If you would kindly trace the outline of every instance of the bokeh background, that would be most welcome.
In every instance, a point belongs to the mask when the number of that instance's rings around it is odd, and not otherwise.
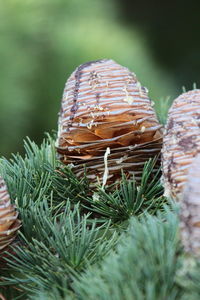
[[[10,157],[12,152],[23,152],[23,139],[28,136],[39,144],[44,136],[44,132],[50,132],[57,129],[57,121],[62,93],[66,79],[78,65],[87,61],[103,58],[111,58],[134,71],[141,82],[149,89],[150,97],[155,101],[158,111],[163,111],[165,102],[171,100],[182,92],[182,85],[187,89],[192,89],[194,82],[199,86],[200,74],[200,62],[199,58],[200,44],[199,32],[200,26],[199,10],[200,6],[199,1],[193,1],[184,6],[183,1],[163,1],[101,0],[0,0],[0,141],[0,155]]]

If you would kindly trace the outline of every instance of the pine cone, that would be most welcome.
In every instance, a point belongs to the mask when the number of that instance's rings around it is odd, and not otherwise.
[[[96,182],[98,178],[101,184],[105,179],[109,184],[121,177],[121,168],[129,175],[134,174],[136,179],[140,179],[143,167],[146,160],[159,154],[161,149],[162,137],[161,125],[158,122],[146,89],[140,85],[135,75],[126,68],[121,66],[112,60],[105,59],[86,63],[80,66],[75,70],[67,81],[64,91],[60,116],[57,145],[57,149],[61,161],[67,164],[71,164],[75,173],[79,177],[84,176],[84,165],[86,166],[87,176],[91,182]]]
[[[16,218],[18,218],[18,214],[15,209],[14,205],[11,205],[10,197],[5,183],[3,179],[0,176],[0,253],[10,244],[11,244],[14,239],[15,239],[17,232],[20,227],[20,221]]]
[[[180,204],[181,206],[180,214],[181,222],[181,235],[183,244],[186,252],[199,256],[200,256],[200,153],[194,160],[189,171],[188,178],[183,194],[183,199]]]
[[[163,175],[165,190],[166,194],[178,200],[180,200],[186,180],[188,172],[188,169],[197,153],[200,152],[200,90],[193,90],[179,96],[174,102],[169,112],[166,128],[164,135],[162,155],[163,159]]]

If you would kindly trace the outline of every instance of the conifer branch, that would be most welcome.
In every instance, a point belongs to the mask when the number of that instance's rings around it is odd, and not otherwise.
[[[99,188],[97,192],[93,194],[93,197],[87,197],[86,199],[87,205],[83,204],[83,206],[89,210],[99,214],[101,220],[111,219],[113,223],[122,222],[128,219],[134,215],[140,216],[147,211],[153,214],[158,210],[162,208],[163,204],[166,200],[163,196],[163,188],[160,181],[160,170],[156,171],[154,169],[155,163],[155,159],[153,160],[150,159],[145,165],[143,171],[141,182],[139,185],[134,178],[132,180],[128,179],[123,174],[119,187],[114,191],[109,191]]]

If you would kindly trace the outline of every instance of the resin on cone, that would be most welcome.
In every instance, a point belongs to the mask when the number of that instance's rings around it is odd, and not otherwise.
[[[185,188],[184,187],[183,198],[180,203],[181,207],[180,212],[181,224],[180,222],[181,232],[181,236],[183,245],[186,252],[192,254],[196,256],[200,256],[200,154],[198,154],[194,160],[190,168]]]
[[[170,110],[169,109],[168,119],[165,132],[164,134],[162,155],[163,161],[163,178],[166,194],[177,200],[181,199],[183,190],[187,177],[189,168],[194,158],[200,150],[200,90],[196,89],[180,95],[174,102]]]
[[[0,176],[0,252],[5,249],[8,245],[12,243],[16,236],[21,223],[18,219],[18,214],[14,207],[11,203],[10,197],[5,183],[3,179]]]
[[[86,63],[78,67],[67,80],[63,95],[59,123],[58,137],[56,145],[61,161],[66,164],[70,164],[78,177],[84,176],[84,166],[86,166],[86,171],[88,179],[92,182],[98,182],[102,183],[105,178],[107,183],[112,183],[121,176],[122,168],[126,174],[130,175],[134,174],[136,179],[140,179],[143,167],[146,160],[159,154],[161,149],[162,137],[161,125],[158,122],[150,100],[148,94],[147,89],[141,86],[134,73],[132,73],[126,68],[118,64],[112,60],[103,59]]]

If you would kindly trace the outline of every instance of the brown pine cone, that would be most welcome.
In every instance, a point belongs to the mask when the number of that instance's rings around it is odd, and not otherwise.
[[[18,219],[18,214],[16,210],[15,209],[14,205],[11,204],[9,193],[8,193],[6,185],[3,179],[0,176],[0,253],[5,250],[7,246],[11,244],[15,238],[17,234],[17,232],[21,225],[20,226],[21,222]]]
[[[140,85],[134,73],[131,73],[127,68],[123,67],[112,60],[103,59],[86,63],[78,67],[67,80],[63,95],[61,111],[59,121],[58,139],[56,144],[60,159],[66,164],[71,164],[73,170],[78,177],[84,176],[84,166],[86,166],[86,171],[90,182],[112,183],[121,176],[121,168],[129,175],[134,174],[136,179],[140,179],[143,167],[146,160],[159,154],[162,142],[162,135],[161,126],[158,122],[146,89]]]
[[[162,160],[163,168],[163,178],[166,195],[169,195],[177,200],[180,200],[186,180],[189,168],[194,158],[200,150],[200,90],[193,90],[179,96],[174,102],[170,110],[169,109],[168,119],[163,140]]]
[[[184,246],[186,252],[199,256],[200,256],[200,154],[198,154],[194,160],[189,171],[188,177],[185,188],[183,194],[183,198],[180,203],[181,207],[180,214],[181,221],[180,225],[181,229],[181,234],[182,242]]]

